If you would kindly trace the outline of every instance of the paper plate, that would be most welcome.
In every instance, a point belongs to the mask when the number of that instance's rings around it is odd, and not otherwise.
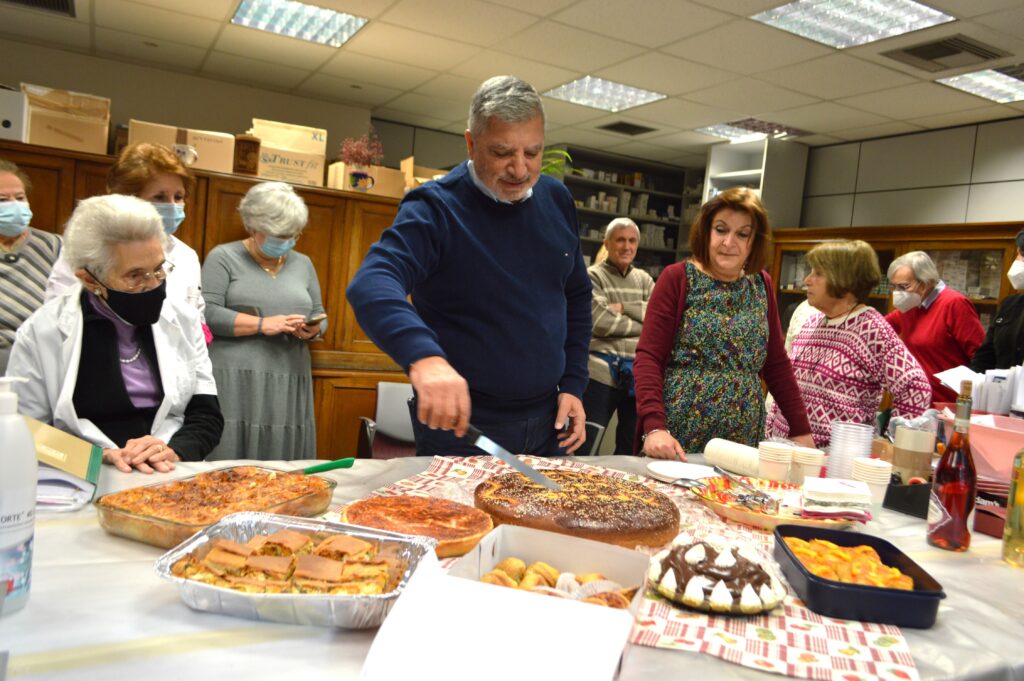
[[[786,524],[839,529],[851,526],[855,521],[843,519],[827,519],[805,518],[799,516],[800,486],[794,484],[749,477],[741,478],[755,487],[772,495],[781,501],[778,514],[770,515],[749,508],[734,502],[728,492],[735,486],[727,477],[713,477],[702,480],[709,489],[690,489],[692,493],[710,508],[723,518],[739,523],[772,531],[777,525]]]
[[[708,466],[686,462],[670,460],[651,460],[647,465],[648,475],[662,482],[671,482],[680,478],[697,479],[716,476],[714,469]]]

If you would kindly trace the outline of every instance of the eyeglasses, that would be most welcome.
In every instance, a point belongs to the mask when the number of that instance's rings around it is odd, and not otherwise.
[[[126,286],[120,290],[127,292],[133,292],[153,282],[159,282],[165,280],[168,275],[175,269],[175,265],[169,261],[165,261],[155,271],[142,273],[136,272],[130,273],[122,278]]]
[[[917,282],[911,282],[913,283],[894,284],[892,285],[894,289],[906,292],[914,288],[917,284]]]

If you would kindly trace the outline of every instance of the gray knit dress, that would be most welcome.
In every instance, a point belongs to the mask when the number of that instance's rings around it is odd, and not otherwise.
[[[234,337],[234,321],[239,311],[265,317],[283,314],[309,315],[323,312],[321,293],[315,270],[310,259],[301,253],[291,251],[275,279],[254,261],[242,241],[219,245],[208,254],[202,268],[202,283],[207,322],[215,337],[209,350],[225,425],[221,441],[206,460],[241,459],[283,460],[316,458],[316,438],[310,352],[307,343],[289,334]]]

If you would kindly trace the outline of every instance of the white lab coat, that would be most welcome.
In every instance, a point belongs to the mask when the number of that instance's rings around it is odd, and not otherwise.
[[[167,240],[165,255],[167,261],[174,264],[174,269],[167,278],[167,298],[181,302],[196,308],[202,317],[205,311],[205,301],[201,292],[201,267],[197,253],[190,246],[171,234]],[[43,300],[48,301],[63,294],[79,282],[66,260],[63,249],[49,275]]]
[[[78,418],[73,403],[81,354],[83,317],[80,301],[82,285],[75,285],[64,294],[47,302],[25,321],[18,330],[6,374],[26,378],[29,382],[16,384],[20,412],[104,448],[121,448],[125,443],[113,443],[91,420]],[[194,394],[217,395],[217,390],[198,313],[194,308],[166,298],[159,319],[152,329],[164,396],[153,421],[151,434],[165,442],[182,426],[186,407]],[[105,399],[105,386],[94,386],[96,399]]]

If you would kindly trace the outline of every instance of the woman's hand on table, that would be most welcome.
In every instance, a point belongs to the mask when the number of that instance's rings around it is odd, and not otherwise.
[[[684,450],[679,443],[668,431],[662,430],[657,430],[649,433],[644,441],[642,453],[652,458],[669,459],[673,460],[686,461],[686,456]]]
[[[262,335],[269,336],[284,334],[295,334],[296,330],[304,326],[304,315],[292,314],[290,315],[277,315],[263,318],[261,330]]]
[[[103,449],[103,462],[113,465],[121,472],[130,473],[134,468],[145,474],[150,474],[154,472],[168,472],[174,470],[176,461],[180,461],[180,457],[160,439],[149,435],[142,437],[128,440],[123,448],[113,448]]]
[[[789,439],[799,446],[817,449],[817,445],[815,443],[811,434],[804,434],[806,435],[791,436]]]

